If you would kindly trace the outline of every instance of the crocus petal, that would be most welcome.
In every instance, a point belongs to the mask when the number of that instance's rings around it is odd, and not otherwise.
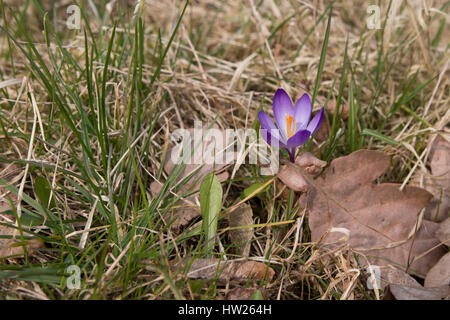
[[[263,111],[259,111],[258,114],[258,119],[261,124],[261,127],[264,129],[270,130],[271,129],[277,129],[277,128],[273,122],[269,115],[268,115]]]
[[[321,109],[314,117],[310,122],[307,127],[307,130],[311,132],[311,136],[313,134],[318,130],[321,125],[323,120],[324,108],[322,107]]]
[[[260,134],[263,138],[272,148],[273,145],[273,147],[277,146],[278,147],[287,148],[286,144],[282,142],[280,138],[280,134],[278,129],[264,129],[263,127],[260,131]]]
[[[285,140],[280,134],[279,130],[275,125],[269,115],[268,115],[263,111],[259,111],[258,114],[258,120],[260,121],[262,129],[266,129],[270,134],[272,136],[281,142],[286,142]],[[271,133],[271,130],[275,130],[273,131]],[[267,142],[270,144],[270,141]]]
[[[311,134],[308,130],[299,130],[296,134],[291,137],[287,142],[287,147],[290,148],[294,148],[304,144],[309,138]]]
[[[311,101],[309,95],[305,93],[296,103],[294,109],[294,119],[296,122],[295,126],[296,130],[297,131],[305,129],[310,119],[311,113]]]
[[[276,92],[273,99],[273,111],[276,123],[284,140],[287,140],[287,123],[286,116],[293,116],[294,111],[292,102],[289,96],[283,89],[279,88]]]

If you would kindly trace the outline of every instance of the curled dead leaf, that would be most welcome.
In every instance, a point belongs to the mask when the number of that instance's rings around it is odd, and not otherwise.
[[[217,278],[222,281],[233,280],[246,280],[251,279],[271,281],[275,273],[273,269],[263,263],[254,261],[238,261],[228,260],[226,261],[213,258],[206,258],[204,259],[198,259],[194,260],[190,267],[187,277],[191,279],[213,279]]]
[[[287,186],[291,189],[298,192],[306,192],[308,189],[308,184],[306,180],[300,175],[293,176],[291,173],[291,167],[288,165],[286,165],[281,167],[277,175],[278,178]]]
[[[315,156],[308,152],[303,153],[303,154],[296,158],[295,163],[298,166],[303,169],[309,174],[318,174],[322,168],[326,166],[327,162],[319,159],[315,157]]]
[[[295,162],[295,166],[289,163],[281,167],[277,175],[278,178],[287,186],[295,191],[302,192],[306,192],[308,188],[308,183],[305,179],[302,174],[299,174],[296,168],[300,168],[302,170],[306,173],[310,175],[319,173],[322,168],[326,166],[327,163],[317,158],[310,153],[306,152],[296,158]]]
[[[237,254],[243,257],[248,257],[250,252],[251,242],[253,235],[253,228],[248,227],[246,228],[233,229],[229,231],[230,239],[231,243],[235,245]],[[228,216],[229,226],[232,228],[236,228],[253,224],[253,212],[251,206],[247,204],[242,204],[235,210],[231,212]]]

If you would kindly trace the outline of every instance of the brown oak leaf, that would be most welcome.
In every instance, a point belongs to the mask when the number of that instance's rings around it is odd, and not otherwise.
[[[312,242],[320,241],[320,245],[325,248],[331,247],[343,240],[357,252],[367,255],[369,263],[382,266],[393,265],[401,269],[424,277],[428,271],[444,253],[438,241],[434,236],[437,225],[426,220],[416,231],[419,214],[433,196],[422,188],[407,186],[401,191],[398,184],[388,183],[374,183],[390,166],[390,157],[379,151],[359,150],[349,155],[333,160],[328,168],[316,179],[299,166],[289,164],[291,180],[300,177],[308,182],[307,196],[300,199],[304,202],[299,206],[308,208]],[[366,265],[366,259],[362,258],[361,262]]]

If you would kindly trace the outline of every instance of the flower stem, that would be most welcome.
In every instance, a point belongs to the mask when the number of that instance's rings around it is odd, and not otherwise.
[[[295,163],[295,150],[293,151],[288,151],[290,159],[290,162]]]

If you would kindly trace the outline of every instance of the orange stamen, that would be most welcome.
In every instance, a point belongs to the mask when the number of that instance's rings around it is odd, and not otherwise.
[[[295,129],[296,121],[293,121],[293,120],[293,116],[291,115],[287,116],[289,115],[285,114],[287,125],[287,133],[288,139],[295,134]],[[293,122],[293,126],[292,123],[292,121]]]

